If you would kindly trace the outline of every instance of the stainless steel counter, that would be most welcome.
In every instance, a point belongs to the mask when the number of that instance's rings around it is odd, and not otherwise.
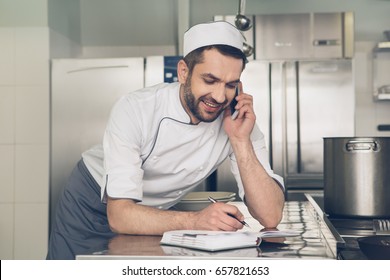
[[[93,250],[85,254],[76,256],[76,259],[161,259],[221,259],[225,258],[234,259],[274,258],[275,259],[336,259],[337,253],[337,243],[340,242],[334,235],[314,204],[310,201],[288,201],[285,203],[283,219],[278,228],[280,230],[293,230],[301,232],[300,236],[281,238],[272,238],[264,239],[259,247],[224,251],[218,252],[208,252],[170,246],[164,246],[160,245],[161,236],[148,236],[118,235],[112,239],[107,241],[102,250]],[[253,230],[261,230],[262,228],[249,214],[245,206],[242,202],[232,202],[238,206]]]
[[[337,240],[337,259],[346,260],[367,260],[367,258],[361,250],[357,240],[360,237],[371,236],[376,234],[373,225],[373,218],[366,217],[333,216],[326,213],[324,209],[324,198],[323,193],[313,193],[309,194],[305,193],[305,198],[310,201],[316,210],[317,213],[322,216],[324,221]]]

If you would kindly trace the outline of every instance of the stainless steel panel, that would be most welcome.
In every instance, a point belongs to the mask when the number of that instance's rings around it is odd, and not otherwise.
[[[256,32],[255,41],[255,45],[256,59],[292,59],[307,58],[311,48],[311,34],[310,13],[305,14],[287,14],[265,15],[255,15],[255,27]]]
[[[332,58],[342,57],[343,53],[341,45],[343,44],[342,15],[341,13],[319,13],[313,15],[313,55],[318,58],[322,58],[323,57],[327,58],[334,57]]]
[[[255,58],[263,60],[303,60],[343,58],[352,58],[354,50],[354,16],[352,12],[344,12],[340,13],[314,13],[255,15]]]
[[[354,95],[352,73],[352,60],[328,60],[324,61],[279,62],[271,64],[271,105],[271,152],[274,171],[284,177],[288,188],[319,188],[323,186],[323,137],[341,135],[354,136]]]
[[[271,161],[274,172],[284,177],[285,178],[287,171],[286,153],[287,149],[286,132],[286,124],[287,120],[286,113],[286,73],[285,62],[278,62],[270,64],[270,94],[271,98],[270,107],[271,123],[270,121],[271,141],[270,147],[271,151]]]
[[[300,129],[298,118],[299,118],[299,103],[297,81],[298,77],[297,66],[297,62],[288,62],[285,64],[286,80],[286,106],[285,110],[286,118],[286,140],[285,138],[287,149],[286,147],[287,152],[286,157],[287,167],[286,174],[292,174],[301,173],[300,160],[300,133],[299,129]]]
[[[352,72],[352,64],[351,60],[332,60],[334,61],[314,62],[299,62],[299,95],[300,113],[299,117],[300,127],[300,164],[302,173],[323,173],[323,137],[350,136],[354,136],[354,114],[355,102]]]
[[[316,58],[352,58],[354,53],[354,16],[352,12],[345,12],[341,13],[313,13],[313,56]]]
[[[266,145],[269,149],[270,145],[270,101],[270,90],[269,83],[270,75],[269,70],[270,64],[268,63],[256,60],[257,61],[251,61],[247,64],[245,69],[241,77],[244,92],[251,94],[253,97],[253,102],[254,110],[256,114],[256,120],[257,124],[263,133],[264,133]]]

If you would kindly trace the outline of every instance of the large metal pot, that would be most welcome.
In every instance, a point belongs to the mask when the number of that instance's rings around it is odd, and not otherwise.
[[[345,138],[339,137],[337,138],[324,138],[324,207],[326,213],[334,216],[363,217],[390,217],[390,137],[353,137]]]

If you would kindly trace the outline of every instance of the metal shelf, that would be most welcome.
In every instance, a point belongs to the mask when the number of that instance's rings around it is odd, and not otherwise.
[[[383,75],[387,75],[390,68],[390,41],[384,42],[379,42],[373,50],[373,97],[375,101],[390,101],[390,80],[386,80],[386,79]]]

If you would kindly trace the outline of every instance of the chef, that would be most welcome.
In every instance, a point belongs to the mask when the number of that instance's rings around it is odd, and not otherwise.
[[[102,240],[108,240],[116,234],[161,235],[168,230],[189,229],[235,231],[242,228],[243,215],[235,206],[222,203],[215,203],[200,211],[192,212],[175,211],[174,206],[184,196],[211,174],[226,158],[230,158],[232,172],[237,182],[239,195],[246,204],[252,216],[266,228],[276,227],[281,220],[284,201],[283,180],[270,169],[263,133],[257,128],[252,96],[244,92],[240,77],[247,60],[242,50],[245,39],[239,30],[227,22],[219,21],[195,25],[184,34],[184,58],[177,63],[178,83],[161,84],[124,95],[113,107],[105,132],[102,146],[95,147],[85,152],[72,173],[59,201],[55,220],[50,237],[48,259],[74,259],[75,255],[84,253],[92,249]],[[233,100],[237,102],[233,109],[230,105]],[[237,117],[232,116],[236,110]]]

